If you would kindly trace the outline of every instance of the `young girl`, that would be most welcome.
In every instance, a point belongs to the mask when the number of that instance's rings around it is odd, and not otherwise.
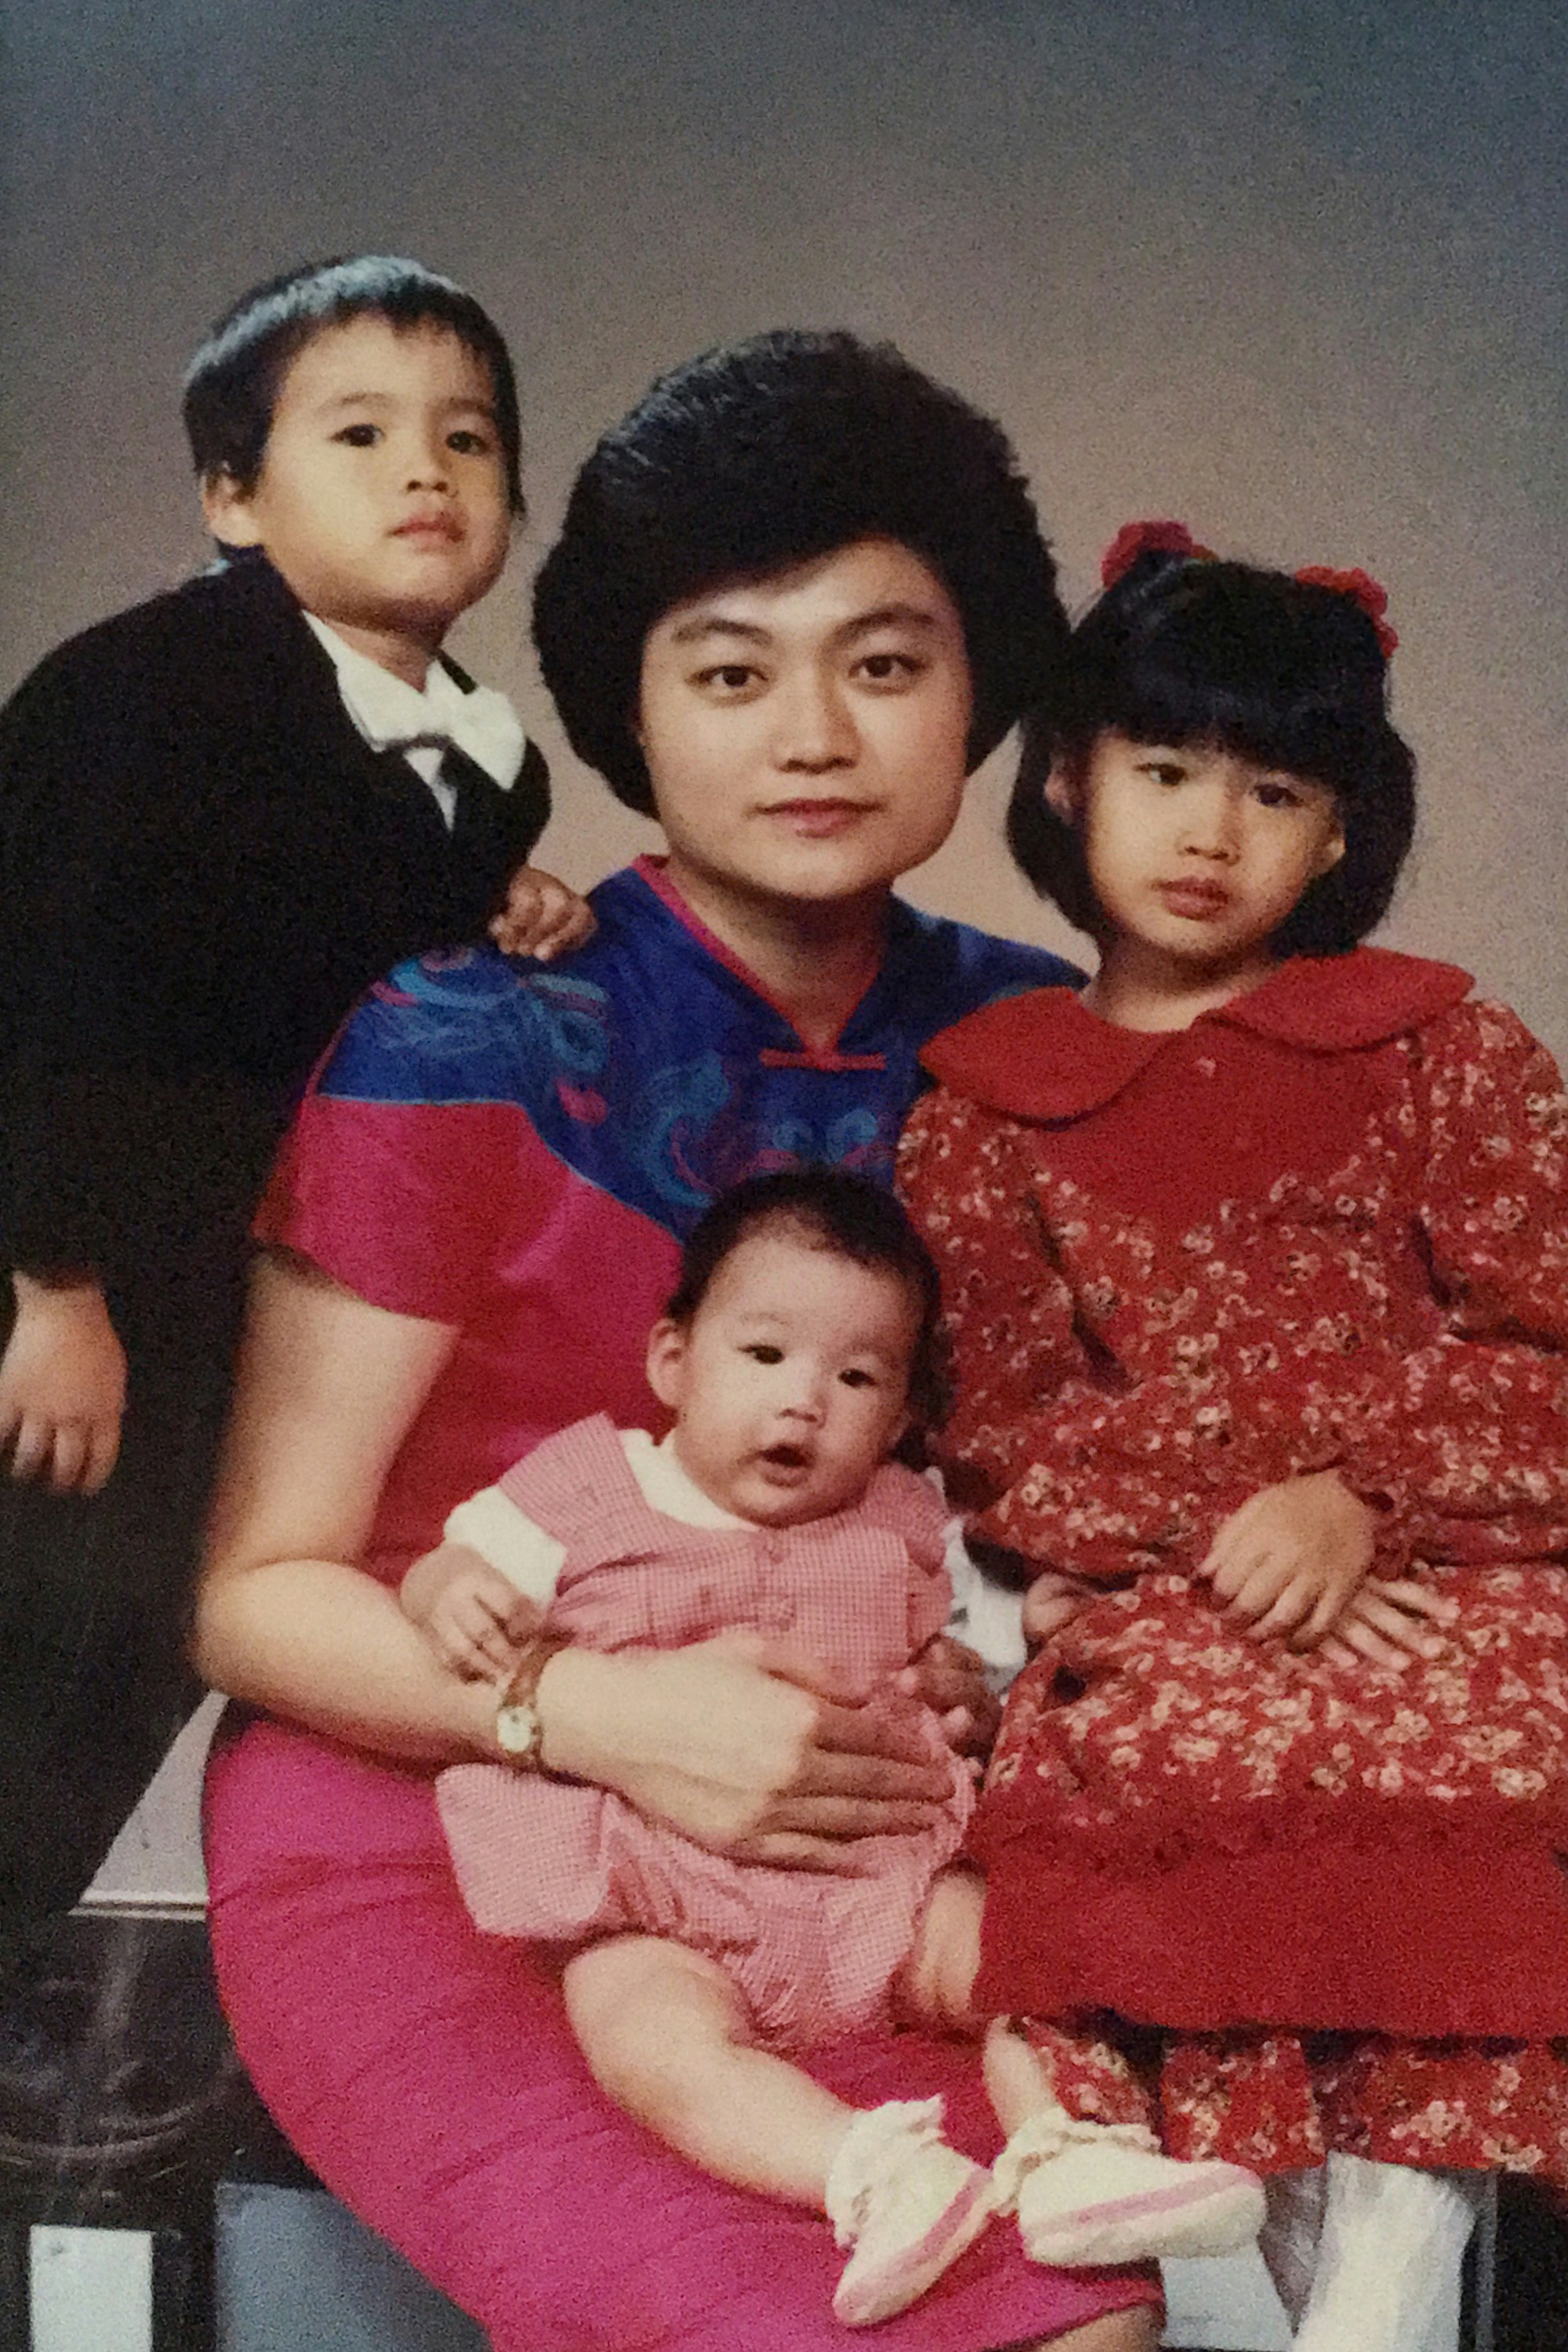
[[[1126,2053],[1080,2033],[1095,2012],[1167,2031],[1144,2042],[1172,2153],[1226,2156],[1273,2176],[1265,2247],[1305,2352],[1414,2352],[1467,2242],[1480,2176],[1500,2168],[1568,2178],[1568,1911],[1556,1855],[1568,1841],[1568,1394],[1564,1100],[1552,1059],[1509,1011],[1473,1000],[1463,972],[1356,944],[1384,910],[1413,827],[1413,760],[1387,719],[1384,597],[1363,573],[1285,575],[1213,559],[1175,525],[1128,530],[1106,559],[1106,593],[1079,625],[1068,714],[1020,780],[1009,831],[1024,870],[1100,944],[1100,968],[1085,997],[1051,989],[973,1015],[927,1049],[941,1087],[913,1114],[901,1181],[940,1266],[954,1324],[959,1402],[944,1446],[974,1488],[979,1537],[1092,1595],[1016,1685],[972,1839],[989,1875],[979,1999],[1035,2016],[1028,2075],[1073,2110],[1147,2120],[1150,2095]]]
[[[750,1180],[722,1197],[691,1234],[677,1293],[648,1343],[649,1384],[676,1419],[663,1444],[599,1416],[563,1431],[449,1517],[447,1543],[411,1567],[401,1597],[448,1664],[507,1684],[501,1726],[520,1769],[476,1762],[443,1773],[437,1797],[466,1900],[484,1930],[578,1946],[563,1979],[570,2018],[595,2078],[638,2119],[722,2179],[825,2210],[850,2254],[833,2306],[852,2326],[883,2319],[914,2301],[984,2228],[996,2202],[991,2174],[942,2141],[939,2099],[855,2109],[776,2053],[821,2044],[901,2012],[942,2031],[979,2032],[969,1996],[978,1952],[979,1882],[952,1864],[971,1811],[970,1781],[927,1709],[924,1733],[949,1781],[947,1801],[925,1825],[864,1842],[850,1870],[805,1871],[725,1861],[602,1790],[550,1779],[534,1703],[542,1672],[560,1646],[675,1648],[741,1629],[791,1641],[877,1704],[913,1708],[895,1677],[943,1627],[952,1602],[943,1564],[943,1507],[931,1486],[887,1455],[938,1403],[936,1274],[891,1197],[842,1171],[810,1168]],[[1259,2184],[1238,2167],[1171,2163],[1142,2135],[1090,2132],[1052,2169],[1062,2235],[1121,2227],[1117,2254],[1221,2250],[1254,2235],[1263,2214]],[[548,1631],[531,1636],[531,1601],[549,1603]]]

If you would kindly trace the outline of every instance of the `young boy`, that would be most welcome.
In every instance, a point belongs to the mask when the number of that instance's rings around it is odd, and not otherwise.
[[[439,653],[447,631],[499,576],[521,501],[515,379],[501,335],[471,296],[413,262],[365,256],[295,272],[247,294],[204,341],[186,377],[184,418],[219,565],[58,648],[0,715],[0,911],[7,949],[0,997],[0,1263],[11,1270],[0,1334],[0,1436],[14,1481],[0,1479],[0,1960],[26,1923],[74,1901],[168,1740],[187,1694],[180,1656],[187,1575],[225,1401],[249,1215],[279,1133],[314,1062],[359,992],[409,951],[476,939],[517,887],[502,943],[552,952],[579,929],[574,898],[521,869],[548,814],[547,772],[502,696],[479,688]]]

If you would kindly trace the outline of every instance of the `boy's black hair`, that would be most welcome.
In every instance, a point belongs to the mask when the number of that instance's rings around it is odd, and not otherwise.
[[[899,541],[924,559],[947,588],[962,617],[973,677],[972,766],[991,751],[1026,708],[1053,701],[1068,635],[1051,561],[1014,453],[999,425],[917,370],[889,343],[866,344],[847,332],[779,331],[704,354],[658,381],[626,418],[603,437],[577,476],[561,536],[536,580],[533,628],[543,672],[575,752],[604,775],[621,802],[644,814],[657,814],[636,732],[643,649],[650,628],[673,606],[729,579],[756,579],[875,536]]]
[[[1100,938],[1105,928],[1076,831],[1047,804],[1044,787],[1052,764],[1080,772],[1099,737],[1112,730],[1136,741],[1187,749],[1208,744],[1324,785],[1334,793],[1346,845],[1341,860],[1310,887],[1271,944],[1278,954],[1337,954],[1353,948],[1385,914],[1415,829],[1415,758],[1387,716],[1387,662],[1371,617],[1345,593],[1250,564],[1148,550],[1091,606],[1073,632],[1068,678],[1059,708],[1030,718],[1007,820],[1008,843],[1026,877],[1079,928]]]
[[[741,1244],[761,1231],[774,1229],[797,1235],[808,1244],[900,1280],[919,1307],[920,1322],[910,1359],[908,1403],[918,1428],[936,1429],[945,1417],[949,1402],[939,1277],[934,1264],[896,1197],[866,1179],[835,1166],[809,1163],[743,1180],[720,1195],[695,1224],[683,1247],[678,1285],[664,1311],[673,1323],[687,1326],[697,1313],[720,1267]]]
[[[399,331],[434,326],[450,331],[484,364],[489,375],[511,510],[520,517],[525,509],[521,483],[521,429],[514,371],[501,333],[478,301],[457,284],[409,259],[374,255],[335,257],[278,276],[249,290],[216,321],[189,363],[184,384],[183,416],[197,473],[204,481],[226,475],[246,495],[256,488],[283,377],[300,352],[319,332],[360,316],[382,317]]]

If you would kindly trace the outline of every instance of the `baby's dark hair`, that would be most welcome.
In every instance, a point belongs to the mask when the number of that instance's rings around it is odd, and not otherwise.
[[[1271,944],[1279,954],[1337,954],[1352,949],[1386,913],[1415,827],[1415,758],[1387,716],[1387,660],[1376,621],[1343,590],[1247,563],[1149,548],[1093,604],[1074,629],[1066,689],[1057,708],[1030,717],[1006,824],[1009,845],[1025,875],[1075,926],[1098,938],[1105,932],[1077,831],[1047,806],[1044,789],[1052,763],[1079,772],[1104,732],[1175,749],[1211,745],[1331,789],[1346,839],[1342,858],[1311,884]]]
[[[1068,635],[1053,566],[1014,453],[1000,426],[917,369],[889,343],[866,344],[847,332],[779,331],[704,354],[657,382],[620,425],[605,435],[578,474],[562,531],[536,582],[533,629],[544,676],[574,749],[631,809],[656,814],[636,730],[643,650],[649,630],[671,607],[727,580],[757,579],[872,537],[897,541],[924,559],[947,588],[962,617],[973,682],[970,762],[985,757],[1028,707],[1053,707]]]
[[[910,1366],[909,1409],[919,1429],[940,1427],[949,1405],[939,1277],[933,1262],[896,1197],[858,1175],[825,1164],[805,1164],[743,1180],[720,1195],[698,1221],[683,1247],[679,1283],[665,1310],[671,1322],[685,1326],[694,1318],[721,1265],[742,1242],[763,1231],[777,1231],[900,1280],[920,1309],[920,1319]]]
[[[400,332],[435,326],[451,331],[489,371],[511,509],[518,516],[525,510],[521,484],[521,430],[514,371],[503,337],[479,303],[454,282],[409,259],[374,255],[335,257],[278,276],[249,290],[216,321],[189,363],[184,384],[183,415],[195,467],[204,482],[226,476],[246,495],[254,490],[261,468],[279,392],[289,367],[306,345],[323,331],[361,316],[381,317]]]

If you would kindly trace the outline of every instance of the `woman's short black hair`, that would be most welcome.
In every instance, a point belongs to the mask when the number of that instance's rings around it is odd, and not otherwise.
[[[578,474],[559,540],[536,581],[533,629],[544,676],[574,750],[631,809],[657,814],[636,731],[643,649],[650,629],[672,606],[730,579],[759,578],[874,536],[898,541],[921,557],[943,583],[962,616],[973,677],[972,765],[990,752],[1026,708],[1053,698],[1068,631],[1055,586],[1055,569],[1015,456],[999,425],[915,368],[890,344],[866,344],[847,332],[780,331],[705,354],[658,381],[624,422],[605,436]]]
[[[373,255],[335,257],[276,277],[249,290],[216,321],[189,363],[184,384],[183,415],[197,474],[205,482],[225,475],[246,495],[254,490],[260,472],[276,404],[284,377],[300,351],[322,331],[363,315],[382,317],[400,331],[433,326],[447,330],[473,352],[489,372],[511,508],[516,516],[524,511],[521,480],[521,430],[514,372],[504,339],[479,302],[455,283],[406,258]]]
[[[1385,915],[1415,831],[1415,758],[1387,716],[1387,660],[1373,617],[1346,592],[1252,564],[1149,550],[1093,604],[1073,631],[1066,689],[1056,709],[1031,716],[1007,820],[1008,844],[1026,876],[1077,927],[1098,938],[1105,931],[1076,831],[1047,804],[1044,787],[1052,765],[1080,773],[1099,737],[1114,730],[1135,741],[1180,748],[1211,745],[1327,786],[1334,793],[1346,843],[1342,858],[1310,887],[1272,944],[1279,955],[1346,952]]]
[[[694,1318],[721,1266],[742,1243],[762,1231],[780,1231],[900,1281],[918,1308],[920,1320],[910,1367],[909,1408],[919,1429],[932,1430],[945,1418],[948,1398],[939,1276],[932,1260],[895,1196],[862,1177],[835,1166],[809,1163],[747,1179],[722,1192],[701,1216],[684,1244],[678,1285],[665,1309],[669,1320],[685,1327]]]

